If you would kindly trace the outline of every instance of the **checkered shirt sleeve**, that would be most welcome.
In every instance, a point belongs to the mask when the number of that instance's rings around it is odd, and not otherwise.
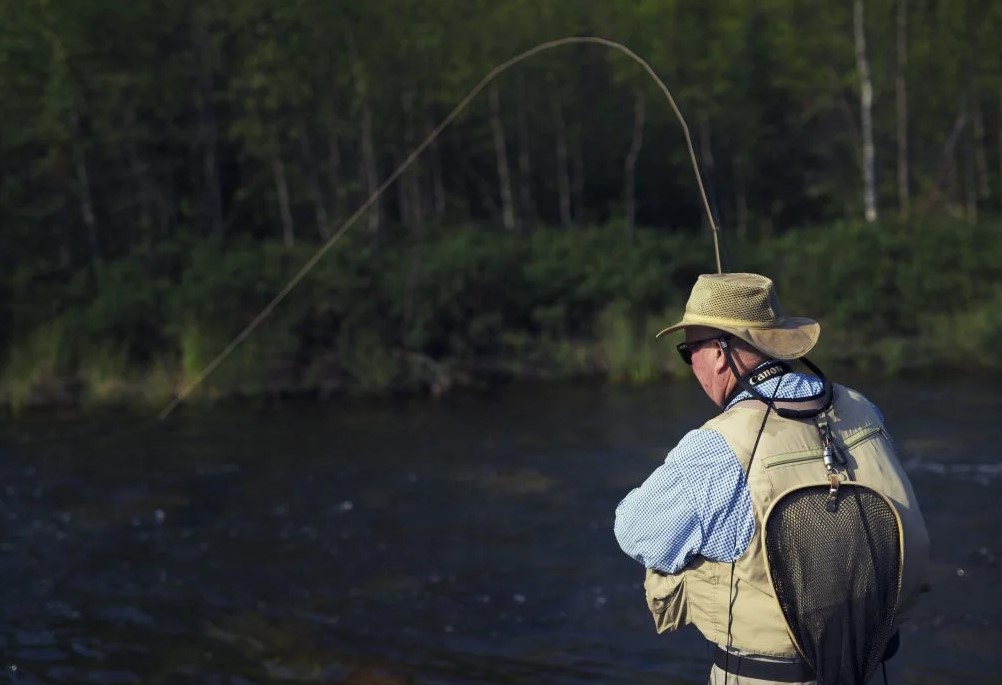
[[[694,555],[701,555],[719,561],[737,560],[748,545],[754,531],[750,494],[736,456],[721,435],[715,431],[700,429],[689,432],[642,485],[628,494],[617,507],[614,531],[623,551],[646,567],[669,573],[680,571]]]
[[[629,493],[617,506],[614,533],[623,551],[646,567],[669,573],[679,572],[694,556],[700,555],[715,561],[729,562],[740,558],[751,541],[755,526],[750,494],[743,471],[735,453],[719,433],[704,428],[688,432],[643,484]],[[778,399],[799,399],[817,394],[822,388],[818,378],[797,373],[788,373],[781,377],[764,383],[758,389],[768,397],[775,392]],[[732,403],[749,397],[744,392],[734,397]]]

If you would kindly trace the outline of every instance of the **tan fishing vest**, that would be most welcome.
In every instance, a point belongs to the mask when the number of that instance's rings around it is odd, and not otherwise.
[[[784,419],[771,411],[754,456],[748,478],[756,527],[749,546],[736,564],[726,563],[695,557],[682,572],[670,575],[648,569],[644,587],[658,632],[670,631],[692,622],[709,641],[762,655],[793,656],[797,654],[768,576],[762,537],[763,520],[770,504],[791,489],[802,485],[828,485],[818,429],[813,419],[800,420]],[[848,470],[854,482],[865,484],[890,499],[900,516],[904,544],[903,573],[898,615],[911,607],[927,577],[928,536],[913,490],[877,413],[866,399],[848,388],[836,385],[829,423],[839,443],[849,454]],[[753,446],[762,423],[765,405],[758,401],[742,401],[702,426],[722,435],[736,455],[743,469],[747,469]],[[728,640],[728,607],[733,582],[730,636]]]

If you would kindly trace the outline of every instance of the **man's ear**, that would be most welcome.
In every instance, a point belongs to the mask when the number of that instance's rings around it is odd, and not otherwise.
[[[716,354],[714,361],[713,369],[715,373],[720,374],[724,372],[728,367],[724,349],[718,344],[716,347]]]

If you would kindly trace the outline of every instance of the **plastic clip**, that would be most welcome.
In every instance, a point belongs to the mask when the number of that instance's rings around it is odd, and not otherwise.
[[[829,484],[830,488],[826,502],[826,510],[833,513],[837,510],[838,504],[838,493],[840,482],[837,473],[829,471]]]

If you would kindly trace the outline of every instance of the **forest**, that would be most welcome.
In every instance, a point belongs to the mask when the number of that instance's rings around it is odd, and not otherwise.
[[[163,403],[198,375],[492,68],[536,44],[566,36],[599,36],[622,43],[646,60],[668,85],[685,116],[730,270],[760,270],[775,277],[790,313],[817,316],[827,331],[818,354],[833,362],[895,372],[949,363],[998,368],[992,349],[1002,327],[1002,3],[987,0],[744,0],[581,3],[564,0],[368,0],[208,0],[198,3],[151,0],[0,0],[0,404],[13,409],[57,403]],[[622,53],[595,45],[569,45],[541,53],[500,74],[352,226],[262,326],[207,381],[200,398],[444,391],[520,378],[602,377],[638,381],[680,373],[669,346],[649,334],[679,312],[695,274],[715,270],[710,235],[681,127],[654,81]]]

